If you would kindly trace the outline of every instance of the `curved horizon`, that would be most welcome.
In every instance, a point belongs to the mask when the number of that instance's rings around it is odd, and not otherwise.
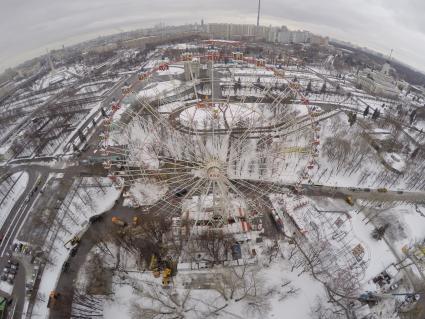
[[[152,26],[160,22],[172,25],[199,22],[204,19],[205,23],[218,22],[256,24],[258,0],[244,1],[240,0],[228,1],[220,0],[198,3],[192,0],[182,0],[178,1],[160,0],[153,3],[149,1],[125,0],[118,3],[111,0],[96,0],[88,2],[81,0],[70,2],[60,0],[43,0],[36,2],[17,3],[12,0],[3,0],[0,12],[0,72],[43,54],[48,50],[56,49],[99,37]],[[304,29],[316,34],[344,41],[388,55],[393,48],[393,57],[399,61],[425,73],[425,65],[421,53],[425,48],[425,23],[421,17],[425,4],[417,0],[400,3],[394,0],[376,0],[372,1],[362,0],[324,0],[319,3],[313,0],[305,0],[302,4],[294,0],[262,0],[261,13],[260,25],[285,25],[292,29]]]

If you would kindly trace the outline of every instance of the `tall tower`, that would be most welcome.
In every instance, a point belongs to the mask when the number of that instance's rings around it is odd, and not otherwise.
[[[50,51],[46,49],[47,51],[47,57],[48,61],[51,71],[54,71],[55,69],[51,56],[51,51]]]
[[[261,0],[259,0],[258,3],[258,8],[257,23],[257,27],[259,26],[260,14],[261,4]]]

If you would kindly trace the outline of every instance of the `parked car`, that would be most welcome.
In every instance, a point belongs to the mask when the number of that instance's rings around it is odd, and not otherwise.
[[[19,266],[19,262],[15,261],[11,259],[8,259],[8,264],[12,265]]]
[[[95,215],[89,218],[89,223],[91,224],[96,223],[102,220],[104,216],[101,214],[97,215]]]

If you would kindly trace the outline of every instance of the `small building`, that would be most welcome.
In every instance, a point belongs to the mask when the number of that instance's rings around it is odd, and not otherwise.
[[[236,51],[238,52],[233,52],[232,55],[234,60],[241,61],[243,61],[244,56],[243,52]]]
[[[395,80],[390,74],[392,69],[388,63],[385,63],[381,71],[377,71],[367,68],[362,71],[360,71],[357,77],[357,84],[363,89],[369,93],[379,96],[395,99],[399,96],[399,90],[397,86],[397,82]]]

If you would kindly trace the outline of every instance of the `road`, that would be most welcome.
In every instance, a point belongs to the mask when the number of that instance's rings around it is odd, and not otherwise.
[[[5,237],[0,244],[0,269],[3,269],[9,258],[6,253],[11,252],[10,248],[14,240],[18,239],[25,224],[37,204],[44,204],[39,202],[43,195],[52,196],[48,194],[43,194],[43,189],[46,185],[50,173],[62,173],[71,180],[74,176],[78,176],[83,173],[93,175],[100,174],[105,177],[106,172],[95,172],[92,167],[78,167],[72,166],[64,168],[55,168],[51,166],[36,164],[32,165],[26,162],[26,164],[4,167],[5,172],[12,174],[18,172],[27,172],[29,176],[27,185],[23,193],[16,201],[0,232]],[[25,271],[21,266],[15,280],[15,285],[12,294],[13,298],[17,300],[16,314],[22,313],[23,309],[25,293]],[[27,236],[30,231],[26,231]],[[66,196],[66,188],[64,192]],[[59,196],[58,192],[55,196]]]
[[[304,184],[302,186],[306,194],[313,196],[322,195],[330,196],[334,195],[340,197],[352,196],[354,200],[357,199],[371,200],[382,201],[405,201],[410,202],[425,203],[425,192],[411,191],[389,190],[385,192],[380,192],[379,189],[367,188],[345,187],[332,186],[320,185],[316,185]]]
[[[0,245],[0,269],[3,269],[9,258],[5,254],[10,251],[10,246],[17,237],[31,210],[32,205],[35,203],[39,194],[47,179],[48,174],[33,170],[26,170],[29,176],[27,185],[23,193],[17,200],[5,222],[1,230],[0,231],[4,238]],[[12,296],[17,302],[15,313],[19,314],[22,313],[24,304],[25,288],[25,271],[21,266],[15,280],[15,284],[13,289]],[[36,186],[37,180],[40,176],[39,188],[30,196],[31,192]]]
[[[415,203],[425,203],[425,191],[409,191],[393,190],[389,189],[384,192],[379,191],[381,188],[362,188],[356,187],[334,186],[314,184],[301,184],[302,193],[307,196],[320,196],[338,198],[344,199],[348,196],[352,196],[353,200],[360,199],[366,200],[387,201],[403,201]],[[290,183],[288,184],[263,181],[259,182],[247,179],[245,179],[244,183],[251,183],[257,187],[265,187],[272,192],[283,193],[294,192],[296,184]]]

